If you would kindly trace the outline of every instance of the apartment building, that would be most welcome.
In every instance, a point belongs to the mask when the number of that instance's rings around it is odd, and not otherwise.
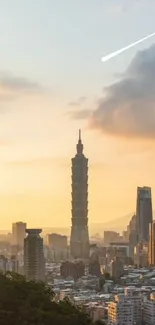
[[[134,312],[133,311],[133,302],[127,299],[126,298],[124,294],[119,294],[115,296],[115,300],[114,302],[110,302],[108,308],[108,324],[111,325],[133,325],[134,318],[133,317]]]
[[[137,325],[141,324],[142,320],[142,296],[140,291],[134,287],[126,287],[123,294],[119,294],[115,297],[115,301],[110,303],[109,305],[108,312],[109,325],[133,325],[133,324]]]
[[[143,309],[143,320],[145,325],[154,325],[155,323],[155,293],[151,293],[149,298],[145,301],[144,300]]]

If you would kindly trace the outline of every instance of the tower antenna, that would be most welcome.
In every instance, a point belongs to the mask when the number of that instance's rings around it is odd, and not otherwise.
[[[79,129],[79,141],[81,141],[81,129]]]

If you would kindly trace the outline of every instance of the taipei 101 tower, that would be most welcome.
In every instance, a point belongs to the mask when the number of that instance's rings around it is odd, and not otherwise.
[[[83,145],[81,139],[81,130],[79,130],[79,137],[77,147],[77,152],[74,158],[72,158],[72,203],[72,225],[71,229],[70,248],[71,256],[76,259],[80,258],[83,259],[87,259],[89,256],[89,245],[88,222],[88,159],[84,156],[83,151]]]

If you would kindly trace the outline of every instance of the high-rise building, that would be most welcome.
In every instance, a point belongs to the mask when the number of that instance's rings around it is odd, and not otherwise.
[[[12,224],[12,241],[13,245],[19,246],[22,247],[24,246],[24,239],[26,236],[26,223],[21,222],[17,222]]]
[[[77,152],[74,158],[72,158],[72,225],[71,229],[70,248],[71,253],[72,257],[77,258],[87,259],[89,256],[89,245],[88,222],[88,159],[84,156],[83,151],[83,145],[81,139],[81,132],[79,129],[79,138],[77,146]]]
[[[28,280],[34,280],[39,281],[39,280],[43,281],[45,276],[45,262],[43,248],[43,239],[39,236],[42,231],[41,229],[26,229],[27,236],[24,241],[24,267],[25,275]]]
[[[129,238],[129,255],[133,260],[134,256],[134,249],[137,244],[137,218],[135,214],[132,217],[128,226]]]
[[[50,234],[48,234],[48,246],[54,249],[67,249],[67,236],[62,235],[54,233]]]
[[[149,247],[148,243],[143,242],[139,242],[139,244],[138,242],[134,249],[134,264],[138,266],[139,267],[148,267],[148,245]]]
[[[153,293],[155,292],[151,293],[149,297],[146,300],[146,297],[143,303],[143,324],[150,325],[155,324],[155,293]]]
[[[126,324],[127,325],[133,325],[134,323],[134,317],[133,304],[134,303],[129,300],[128,301],[124,295],[125,294],[119,294],[115,296],[115,300],[109,303],[108,308],[108,324],[113,325],[119,324],[120,325]]]
[[[149,224],[152,223],[153,218],[152,215],[152,207],[151,188],[149,187],[138,187],[137,190],[137,206],[136,210],[137,222],[137,242],[149,242]]]
[[[124,269],[123,264],[121,258],[117,256],[110,262],[110,275],[116,279],[119,279],[122,275],[123,277]]]
[[[85,266],[83,262],[84,261],[76,260],[78,261],[71,262],[67,261],[62,263],[60,269],[60,273],[62,277],[66,278],[71,277],[76,281],[83,276],[84,276],[85,272]]]
[[[99,249],[96,244],[92,245],[91,245],[90,249],[90,253],[88,266],[89,274],[92,275],[99,277],[100,277],[101,273],[100,258],[100,253]]]
[[[151,266],[155,266],[155,222],[152,222],[150,225],[149,241],[149,265]]]
[[[113,242],[119,241],[120,239],[120,234],[114,231],[106,231],[108,230],[104,231],[104,244],[107,245]]]
[[[115,301],[109,303],[108,310],[108,324],[111,325],[115,325],[117,324],[122,325],[127,324],[125,325],[141,324],[142,322],[142,306],[143,298],[139,291],[134,287],[126,287],[124,291],[124,293],[119,294],[115,296]]]
[[[47,235],[48,257],[51,260],[57,262],[64,261],[69,258],[69,251],[67,243],[67,236],[62,235],[54,233]]]

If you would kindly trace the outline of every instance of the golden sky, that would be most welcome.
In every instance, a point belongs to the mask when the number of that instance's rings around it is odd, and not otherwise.
[[[0,229],[10,229],[12,221],[17,221],[22,220],[27,222],[29,226],[52,226],[69,226],[71,218],[70,208],[71,194],[71,158],[75,155],[78,136],[78,128],[82,127],[82,136],[85,154],[89,159],[89,217],[90,223],[105,222],[109,220],[118,218],[135,210],[136,200],[136,187],[144,185],[155,187],[155,181],[152,175],[154,174],[155,156],[154,151],[155,147],[153,141],[127,140],[113,136],[113,138],[98,131],[90,130],[87,126],[87,121],[72,121],[66,113],[62,114],[61,109],[61,102],[55,100],[47,94],[37,95],[27,95],[15,100],[13,107],[8,110],[1,115],[0,138],[1,147],[0,154],[0,188],[1,210]],[[64,107],[64,111],[68,109]]]
[[[79,128],[81,128],[85,154],[89,159],[89,223],[99,223],[118,218],[135,211],[137,186],[151,186],[154,203],[155,177],[154,179],[155,161],[155,47],[153,38],[105,64],[100,63],[102,56],[125,46],[153,32],[154,24],[155,0],[144,1],[120,0],[118,5],[115,0],[83,1],[77,0],[45,0],[7,1],[0,1],[0,110],[0,229],[11,229],[11,223],[17,221],[26,221],[29,227],[71,226],[71,159],[75,154]]]

